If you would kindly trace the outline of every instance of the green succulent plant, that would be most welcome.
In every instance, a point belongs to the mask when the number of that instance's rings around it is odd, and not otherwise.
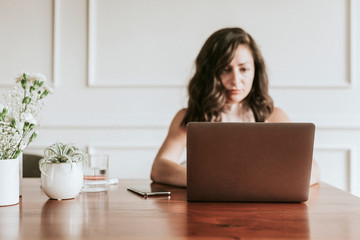
[[[88,159],[86,154],[80,149],[73,144],[64,144],[59,142],[54,144],[53,144],[45,149],[44,152],[44,156],[43,158],[39,160],[39,170],[45,174],[44,169],[45,164],[50,163],[82,163],[85,165],[89,164],[88,163]]]

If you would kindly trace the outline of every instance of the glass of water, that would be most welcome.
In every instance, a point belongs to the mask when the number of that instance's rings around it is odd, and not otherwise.
[[[82,189],[82,192],[96,192],[107,191],[108,189],[108,174],[109,156],[106,154],[92,154],[88,156],[88,164],[89,165],[84,168],[84,185]]]

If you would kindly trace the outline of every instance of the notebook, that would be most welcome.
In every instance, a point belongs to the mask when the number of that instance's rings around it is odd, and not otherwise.
[[[191,122],[187,124],[187,201],[231,201],[254,202],[303,202],[308,199],[315,129],[315,125],[311,123],[225,123]]]

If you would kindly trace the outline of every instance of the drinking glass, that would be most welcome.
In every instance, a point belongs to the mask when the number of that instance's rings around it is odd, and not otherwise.
[[[107,191],[108,189],[108,174],[109,156],[106,154],[91,154],[88,158],[89,161],[87,166],[84,169],[84,185],[82,189],[82,192],[96,192]]]

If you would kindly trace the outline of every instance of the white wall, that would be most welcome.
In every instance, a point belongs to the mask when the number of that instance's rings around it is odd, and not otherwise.
[[[22,71],[44,73],[55,86],[55,93],[48,97],[40,135],[27,151],[41,153],[44,147],[57,141],[73,142],[93,152],[106,152],[110,154],[111,175],[126,178],[147,178],[154,157],[166,134],[168,126],[175,112],[186,105],[187,98],[185,86],[192,72],[193,62],[201,46],[209,35],[222,27],[239,26],[248,31],[257,41],[264,55],[269,71],[271,86],[270,90],[276,105],[284,109],[294,121],[310,121],[316,124],[315,156],[322,170],[323,180],[360,196],[360,86],[359,82],[360,46],[360,0],[258,0],[254,1],[236,0],[207,1],[203,0],[185,0],[181,1],[151,0],[0,0],[0,85],[2,93],[13,84],[13,78]]]

